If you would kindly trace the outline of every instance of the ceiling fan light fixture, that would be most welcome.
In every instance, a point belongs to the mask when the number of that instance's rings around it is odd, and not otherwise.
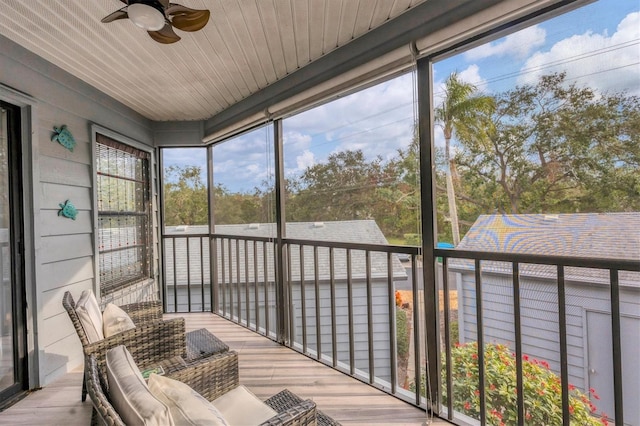
[[[133,3],[128,6],[127,13],[130,20],[137,26],[148,31],[157,31],[163,28],[165,24],[165,18],[163,13],[151,5],[143,3]]]

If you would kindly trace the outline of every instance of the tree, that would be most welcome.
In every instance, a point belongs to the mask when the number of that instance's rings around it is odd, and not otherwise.
[[[385,180],[381,157],[370,161],[366,160],[361,150],[353,151],[348,150],[342,152],[331,154],[326,162],[314,165],[306,169],[296,181],[291,183],[291,192],[288,197],[287,212],[287,221],[326,221],[368,219],[375,218],[374,209],[377,200],[376,189],[382,185]]]
[[[376,211],[376,219],[387,236],[393,236],[397,238],[404,238],[407,244],[420,244],[419,239],[415,242],[406,241],[406,235],[411,234],[419,237],[420,231],[420,220],[419,216],[421,204],[420,199],[419,150],[419,142],[416,131],[410,144],[404,149],[398,149],[395,157],[391,158],[384,166],[385,182],[376,190],[379,198],[379,205]]]
[[[447,195],[449,208],[449,218],[451,222],[452,234],[454,245],[459,244],[460,236],[453,178],[455,171],[455,165],[451,153],[451,140],[455,132],[460,138],[474,139],[474,132],[482,131],[482,126],[485,122],[486,112],[493,110],[494,102],[492,97],[477,94],[477,88],[472,84],[461,81],[458,74],[454,72],[445,80],[444,87],[445,95],[442,102],[434,111],[436,124],[442,127],[445,140],[446,180]]]
[[[478,209],[471,215],[496,210],[503,213],[533,213],[546,212],[557,213],[623,211],[637,211],[640,207],[640,102],[637,97],[620,94],[598,94],[593,90],[566,83],[564,73],[543,76],[536,84],[518,87],[497,97],[495,110],[490,117],[492,124],[474,136],[464,133],[460,139],[463,148],[455,158],[467,190],[478,202]]]
[[[201,173],[201,168],[197,166],[170,166],[165,170],[164,201],[165,208],[164,215],[165,224],[170,226],[175,225],[197,225],[208,224],[208,211],[207,188],[202,180]]]

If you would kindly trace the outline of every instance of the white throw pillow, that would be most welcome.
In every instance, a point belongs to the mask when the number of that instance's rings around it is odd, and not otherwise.
[[[135,325],[126,312],[116,305],[112,303],[108,303],[102,315],[104,337],[106,338],[124,331],[135,328]]]
[[[113,406],[127,426],[145,425],[150,426],[174,426],[168,407],[154,396],[150,391],[133,359],[125,346],[121,345],[108,350],[106,357],[107,375],[109,387],[109,398]]]
[[[104,339],[102,319],[102,314],[96,298],[92,291],[93,290],[84,290],[76,304],[76,312],[90,344]]]
[[[156,374],[151,374],[148,381],[148,386],[152,394],[166,405],[169,409],[175,425],[180,426],[228,426],[229,424],[225,420],[221,413],[207,400],[186,384],[176,380]]]
[[[277,414],[278,413],[263,402],[244,386],[240,386],[214,400],[212,403],[221,413],[229,425],[259,425]]]

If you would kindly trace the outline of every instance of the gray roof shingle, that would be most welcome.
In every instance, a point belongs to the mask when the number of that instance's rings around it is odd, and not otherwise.
[[[589,213],[549,215],[543,214],[497,215],[481,215],[476,221],[457,247],[462,250],[530,254],[592,258],[633,260],[640,262],[640,212],[628,213]],[[609,283],[609,271],[589,268],[567,268],[566,273],[567,278],[574,280]],[[540,265],[523,265],[521,269],[523,274],[556,279],[556,267]],[[510,273],[511,265],[495,262],[483,262],[483,270]],[[640,273],[621,271],[620,276],[621,280],[630,285],[640,285]],[[470,269],[469,261],[451,261],[451,267],[455,269]]]

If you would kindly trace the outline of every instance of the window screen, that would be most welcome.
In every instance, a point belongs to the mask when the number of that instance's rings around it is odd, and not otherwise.
[[[113,140],[97,133],[96,161],[97,165],[98,231],[99,267],[101,294],[105,295],[138,281],[151,277],[151,237],[150,233],[151,213],[149,172],[150,154]]]

